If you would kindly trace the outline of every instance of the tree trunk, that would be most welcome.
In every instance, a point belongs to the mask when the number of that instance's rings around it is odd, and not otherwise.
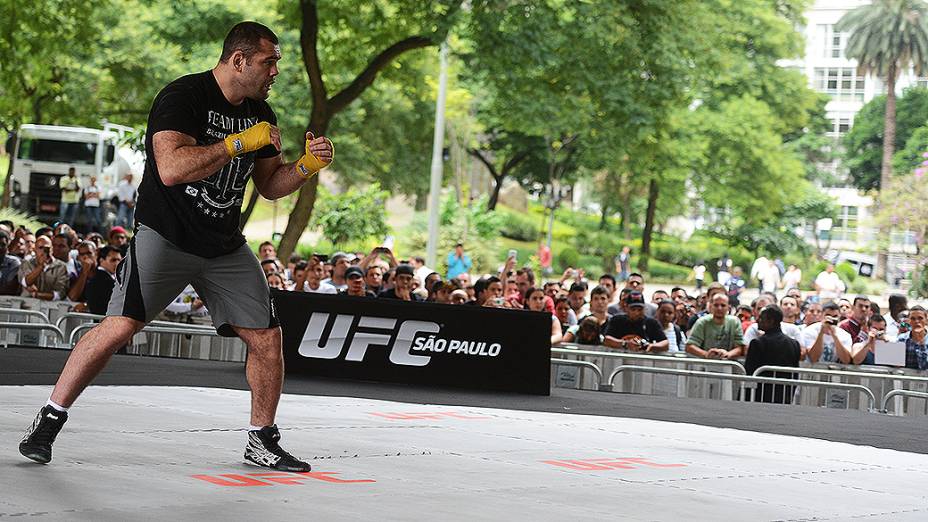
[[[650,246],[654,225],[654,219],[659,192],[658,184],[656,179],[652,178],[649,183],[648,200],[645,225],[642,236],[641,250],[639,256],[638,269],[643,272],[647,272],[650,254]]]
[[[12,191],[12,174],[15,150],[11,147],[5,151],[9,159],[6,174],[3,178],[4,182],[3,186],[2,199],[0,199],[0,207],[5,208],[9,207],[11,203]],[[8,134],[8,143],[13,145],[16,138],[15,131],[10,131]],[[12,128],[18,129],[18,124]]]
[[[244,229],[255,207],[258,200],[259,193],[257,189],[253,186],[248,202],[245,209],[242,213],[240,217],[240,228]]]
[[[497,205],[503,181],[503,176],[497,177],[494,176],[493,179],[494,185],[489,198],[487,205],[487,211],[493,211]]]
[[[623,219],[622,219],[624,239],[629,242],[632,238],[632,221],[631,217],[632,209],[632,190],[630,180],[626,180],[624,192],[622,196],[622,211]]]
[[[887,77],[887,94],[885,110],[883,144],[880,186],[881,193],[890,183],[892,172],[892,159],[895,147],[896,123],[896,101],[895,88],[897,71],[895,65],[891,63]],[[879,279],[885,279],[887,273],[888,255],[891,242],[890,238],[891,228],[884,226],[879,232],[879,236],[885,240],[885,246],[878,244],[878,255],[876,275]],[[882,197],[878,194],[877,203],[877,210],[883,206]]]
[[[601,213],[600,220],[598,228],[601,231],[605,230],[607,226],[608,220],[608,215],[609,209],[608,205],[603,204],[601,207]]]

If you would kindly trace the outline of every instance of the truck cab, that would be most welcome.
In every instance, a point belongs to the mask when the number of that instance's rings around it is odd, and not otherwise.
[[[60,213],[61,195],[58,182],[73,167],[83,187],[89,184],[89,178],[95,175],[102,197],[108,197],[115,192],[116,185],[127,174],[133,174],[133,182],[137,187],[141,178],[144,162],[144,155],[121,144],[124,137],[134,129],[117,125],[105,124],[103,129],[80,127],[26,124],[20,127],[13,146],[11,184],[12,206],[46,221],[54,221]]]

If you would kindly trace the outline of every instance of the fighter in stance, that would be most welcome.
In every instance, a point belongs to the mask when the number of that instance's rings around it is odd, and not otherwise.
[[[270,293],[258,261],[246,243],[239,224],[245,186],[250,177],[263,197],[274,200],[298,190],[304,182],[332,161],[335,149],[327,138],[305,134],[305,154],[294,163],[283,163],[277,118],[265,100],[278,73],[277,63],[281,57],[277,36],[268,28],[255,22],[241,22],[232,28],[225,39],[219,63],[211,70],[178,78],[156,96],[149,115],[146,137],[147,160],[138,198],[135,233],[126,258],[120,265],[106,318],[75,346],[46,405],[40,411],[19,447],[21,454],[42,464],[51,461],[51,445],[68,417],[68,409],[102,369],[114,353],[191,283],[204,301],[220,335],[240,337],[247,345],[246,375],[251,391],[251,423],[244,455],[245,462],[284,471],[309,471],[311,467],[280,448],[275,418],[283,381],[282,339]]]

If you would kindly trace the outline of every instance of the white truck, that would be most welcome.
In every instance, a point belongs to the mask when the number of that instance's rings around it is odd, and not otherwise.
[[[113,195],[119,181],[127,174],[133,174],[133,183],[138,187],[144,167],[144,155],[122,144],[124,137],[135,130],[128,127],[104,123],[103,129],[63,126],[26,124],[21,126],[13,141],[11,150],[12,170],[9,180],[12,206],[50,222],[58,217],[61,197],[58,180],[67,174],[69,168],[74,167],[83,187],[88,184],[90,176],[96,176],[101,196],[107,199]]]

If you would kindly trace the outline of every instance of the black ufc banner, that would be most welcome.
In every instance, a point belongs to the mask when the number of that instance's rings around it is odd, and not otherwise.
[[[367,298],[272,290],[275,307],[282,327],[286,373],[413,384],[444,385],[484,390],[498,390],[548,395],[550,390],[550,343],[551,315],[547,313],[468,306],[410,302],[389,299]]]

